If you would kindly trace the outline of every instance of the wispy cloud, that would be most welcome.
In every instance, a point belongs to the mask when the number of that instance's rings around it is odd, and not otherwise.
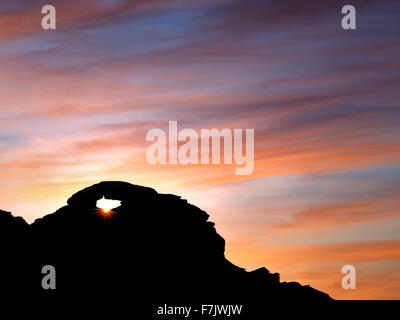
[[[399,94],[399,6],[396,1],[356,1],[358,29],[353,34],[340,29],[341,3],[336,1],[262,1],[224,0],[190,1],[168,0],[134,1],[62,0],[52,1],[57,9],[57,30],[46,32],[40,28],[42,0],[0,2],[0,180],[0,207],[31,220],[60,207],[72,193],[98,180],[119,179],[154,187],[162,192],[176,192],[210,212],[220,232],[228,239],[228,253],[240,262],[258,266],[273,263],[277,271],[283,269],[285,279],[311,279],[314,285],[345,298],[326,277],[347,260],[372,264],[363,270],[363,280],[378,290],[392,290],[386,297],[395,297],[398,287],[388,284],[388,275],[372,273],[382,267],[371,262],[398,259],[397,226],[399,185]],[[146,161],[146,131],[156,127],[166,129],[169,120],[178,120],[178,128],[255,128],[255,170],[252,176],[235,176],[233,165],[150,166]],[[291,271],[284,266],[297,262],[304,261],[304,269]],[[363,286],[357,297],[377,297],[372,291]],[[331,244],[338,237],[348,244]],[[253,249],[254,239],[258,239],[259,249]]]

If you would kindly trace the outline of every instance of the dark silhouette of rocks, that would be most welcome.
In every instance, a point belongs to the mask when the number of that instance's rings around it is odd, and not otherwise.
[[[328,303],[332,300],[327,294],[294,282],[281,282],[277,273],[272,274],[265,267],[249,272],[229,262],[224,255],[225,241],[217,232],[207,213],[175,195],[158,193],[153,189],[122,182],[101,182],[78,192],[68,199],[67,205],[29,225],[21,217],[14,217],[8,212],[0,211],[0,238],[4,253],[1,267],[2,285],[0,290],[17,291],[29,296],[57,299],[73,296],[96,302],[103,300],[128,301],[145,310],[150,305],[170,303],[233,303],[248,304],[254,309],[272,308],[297,302]],[[122,200],[121,206],[115,209],[115,214],[109,219],[103,219],[96,209],[96,201],[103,197],[110,199]],[[56,290],[44,290],[41,286],[41,268],[45,265],[53,265],[56,269]]]

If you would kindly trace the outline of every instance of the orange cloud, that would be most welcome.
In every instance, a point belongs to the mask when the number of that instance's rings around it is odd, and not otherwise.
[[[266,247],[257,246],[253,243],[243,242],[230,245],[227,255],[230,260],[239,265],[246,266],[251,270],[264,265],[272,272],[280,272],[282,281],[298,281],[304,284],[309,284],[328,293],[335,299],[400,299],[400,290],[398,268],[400,256],[400,239],[392,241],[373,241],[353,243],[324,244],[320,245],[305,245]],[[342,276],[341,269],[346,263],[356,266],[357,290],[342,290],[341,285]]]
[[[359,202],[353,203],[333,203],[310,206],[295,214],[291,220],[277,225],[277,228],[300,228],[323,228],[323,227],[358,223],[370,221],[384,220],[397,216],[396,208],[398,208],[400,204],[400,194],[398,191],[393,194],[387,193],[384,196],[373,198]]]

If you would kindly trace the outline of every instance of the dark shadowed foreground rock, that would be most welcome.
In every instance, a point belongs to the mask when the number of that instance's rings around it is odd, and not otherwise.
[[[183,304],[238,303],[260,312],[279,308],[296,303],[328,303],[332,300],[328,295],[312,288],[295,283],[280,282],[278,273],[272,274],[265,268],[249,272],[230,263],[224,256],[225,241],[217,232],[213,223],[208,221],[208,214],[175,195],[159,194],[153,189],[122,182],[102,182],[78,192],[69,199],[67,205],[28,226],[22,218],[15,218],[6,212],[0,212],[0,239],[5,248],[1,270],[4,280],[1,290],[17,291],[26,296],[45,299],[82,299],[95,304],[110,301],[137,306],[137,313],[144,314],[150,312],[148,319],[153,316],[154,306],[168,304]],[[111,218],[105,220],[96,208],[96,201],[103,197],[123,201]],[[53,265],[56,269],[56,290],[43,290],[41,286],[41,268],[45,265]]]

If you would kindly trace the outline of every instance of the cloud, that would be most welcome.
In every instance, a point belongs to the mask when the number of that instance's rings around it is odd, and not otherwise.
[[[334,299],[392,299],[398,296],[398,260],[400,256],[400,240],[386,241],[351,242],[335,244],[307,245],[279,246],[263,246],[256,242],[249,242],[244,239],[240,242],[232,244],[227,256],[233,262],[239,265],[246,266],[251,270],[266,264],[271,272],[280,271],[281,281],[299,281],[330,293]],[[345,264],[350,264],[356,267],[357,290],[342,290],[341,285],[342,276],[341,269]]]
[[[390,195],[387,194],[382,198],[369,199],[358,203],[336,203],[317,205],[305,209],[295,214],[291,220],[277,225],[277,228],[320,228],[329,227],[337,225],[355,224],[370,221],[384,220],[395,217],[398,215],[395,208],[400,204],[399,197],[400,193],[398,191],[396,194]]]
[[[230,253],[254,265],[269,265],[267,250],[256,251],[242,236],[260,239],[260,246],[277,245],[270,253],[273,260],[295,265],[297,252],[301,261],[312,260],[297,277],[312,277],[305,271],[312,270],[323,277],[323,266],[351,257],[350,244],[341,248],[329,243],[329,239],[346,235],[346,239],[369,239],[369,245],[353,244],[366,255],[356,254],[356,261],[389,259],[396,256],[395,243],[389,242],[387,251],[379,240],[393,239],[396,230],[385,226],[398,217],[395,208],[399,190],[397,165],[400,159],[399,140],[399,114],[397,88],[399,80],[398,5],[393,1],[355,1],[359,16],[357,33],[345,33],[340,28],[340,1],[239,1],[235,0],[179,1],[60,1],[54,1],[58,14],[58,30],[45,33],[40,27],[42,1],[14,1],[0,4],[0,73],[0,131],[1,191],[0,206],[32,220],[61,206],[73,192],[100,180],[125,180],[154,187],[165,192],[177,192],[211,213],[219,228],[231,241],[242,240],[243,249],[235,245]],[[145,159],[147,129],[167,127],[169,120],[177,120],[179,128],[255,128],[255,170],[253,176],[234,176],[234,166],[150,166]],[[329,281],[327,290],[336,290]],[[287,257],[279,260],[280,251]],[[368,173],[368,179],[357,176]]]
[[[136,0],[128,1],[116,1],[107,5],[101,1],[86,0],[82,1],[78,0],[67,1],[64,0],[54,1],[51,4],[55,6],[57,11],[57,29],[74,28],[78,28],[87,25],[99,25],[109,23],[115,23],[127,16],[133,11],[146,6],[153,8],[155,4],[160,4],[172,1],[168,0],[149,0],[145,2]],[[41,9],[44,3],[40,1],[29,1],[24,4],[12,5],[9,7],[4,6],[0,12],[0,23],[3,27],[0,33],[0,41],[9,40],[32,35],[43,31],[40,24],[42,18]]]

